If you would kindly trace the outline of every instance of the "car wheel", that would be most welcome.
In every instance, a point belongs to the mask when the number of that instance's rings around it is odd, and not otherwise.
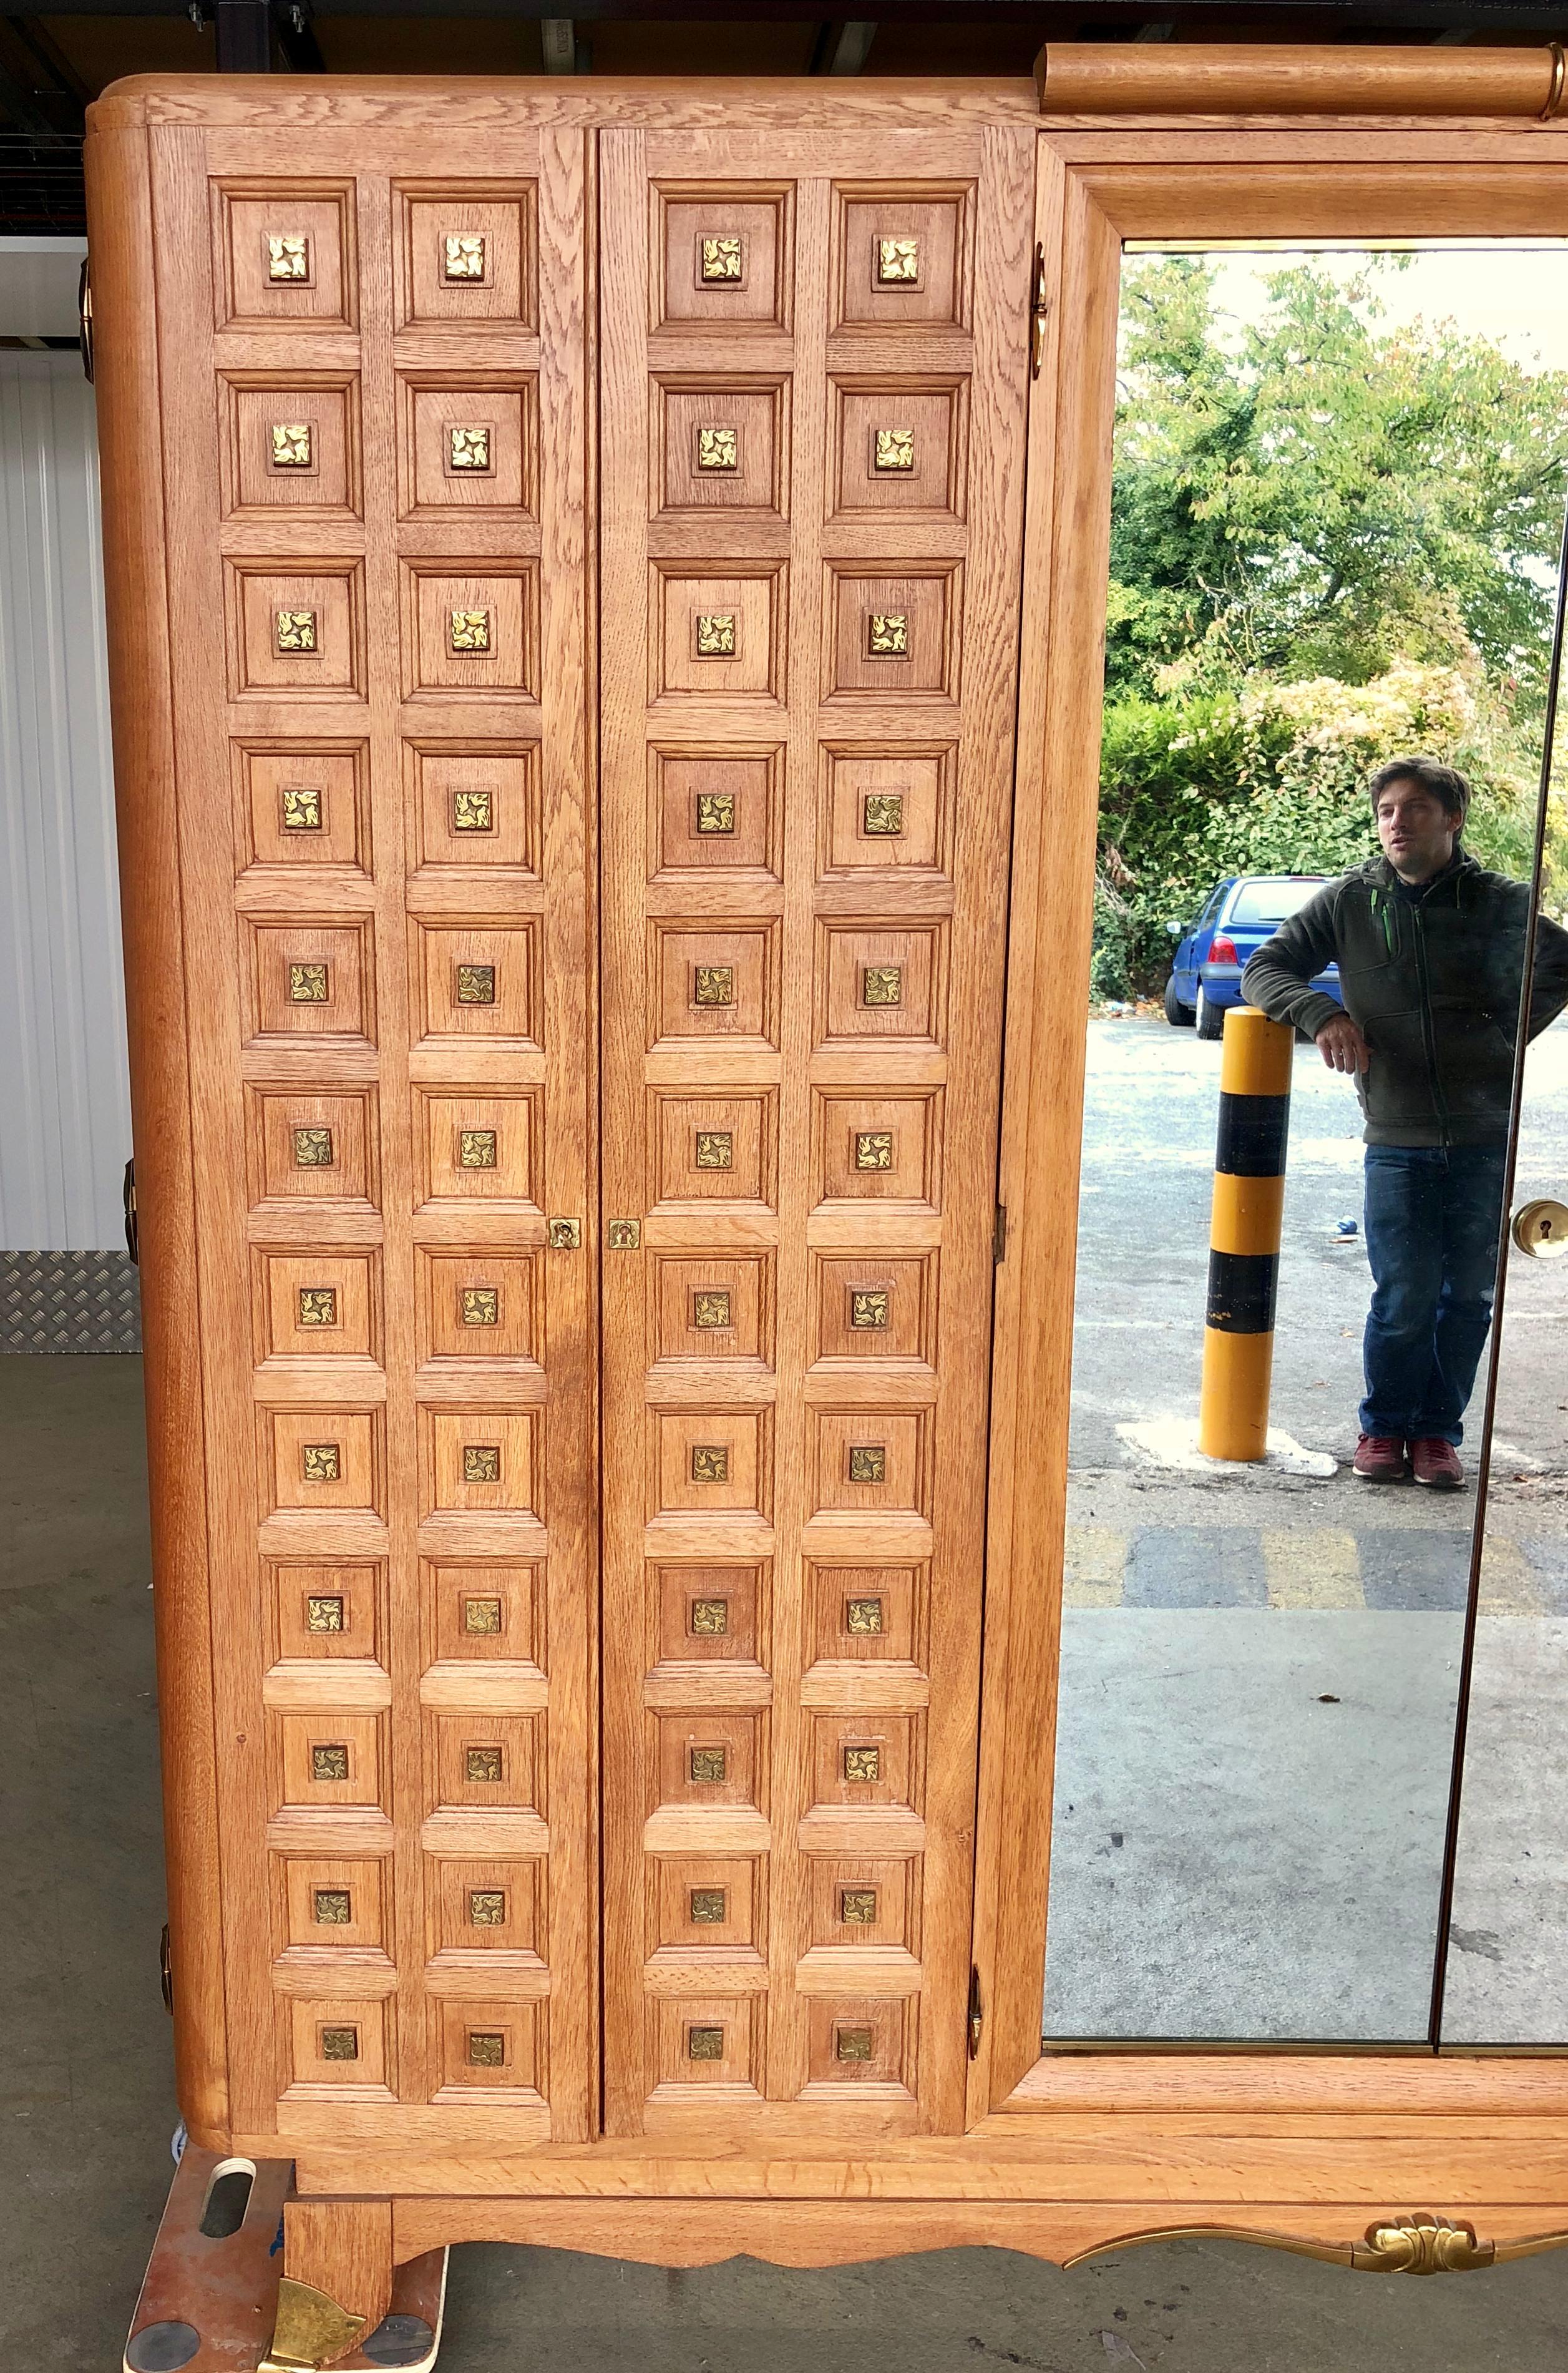
[[[1215,1006],[1200,985],[1196,1012],[1197,1034],[1200,1039],[1211,1041],[1218,1040],[1222,1037],[1224,1023],[1224,1009]]]
[[[1177,996],[1174,973],[1167,981],[1164,993],[1164,1008],[1167,1020],[1171,1025],[1180,1027],[1192,1025],[1195,1020],[1194,1010],[1183,1004]]]

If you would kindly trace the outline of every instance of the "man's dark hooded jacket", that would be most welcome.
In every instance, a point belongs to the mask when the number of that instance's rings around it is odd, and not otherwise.
[[[1417,893],[1403,884],[1382,854],[1328,884],[1252,955],[1242,975],[1242,995],[1271,1017],[1313,1035],[1339,1011],[1331,998],[1308,985],[1331,962],[1338,962],[1343,1007],[1361,1028],[1371,1050],[1370,1069],[1356,1079],[1368,1143],[1425,1147],[1501,1144],[1506,1139],[1528,884],[1489,871],[1460,848],[1447,868]],[[1532,1038],[1568,1003],[1568,932],[1539,918],[1528,1033]]]

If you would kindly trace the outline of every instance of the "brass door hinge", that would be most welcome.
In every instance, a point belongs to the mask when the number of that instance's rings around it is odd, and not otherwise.
[[[1045,286],[1046,272],[1043,246],[1037,243],[1030,309],[1030,379],[1039,379],[1043,366],[1050,307]]]
[[[993,1263],[999,1264],[1005,1260],[1006,1252],[1007,1211],[1005,1204],[997,1203],[993,1224]]]
[[[971,2061],[978,2057],[981,2047],[983,2026],[983,2011],[979,1973],[977,1969],[971,1968],[968,2014],[968,2053]]]

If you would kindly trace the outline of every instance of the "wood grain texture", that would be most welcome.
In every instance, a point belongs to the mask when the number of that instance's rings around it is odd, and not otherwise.
[[[1307,44],[1183,44],[1153,61],[1101,44],[1049,42],[1036,64],[1042,115],[1240,115],[1268,117],[1303,115],[1446,116],[1538,119],[1553,94],[1553,62],[1548,46],[1443,51],[1374,45],[1339,50]]]
[[[294,2199],[286,2201],[284,2210],[284,2271],[288,2277],[322,2291],[346,2312],[365,2319],[365,2333],[374,2332],[390,2306],[394,2262],[392,2204],[384,2200],[351,2199],[324,2203]]]

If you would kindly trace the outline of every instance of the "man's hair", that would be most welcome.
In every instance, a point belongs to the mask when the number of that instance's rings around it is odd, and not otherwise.
[[[1471,799],[1470,786],[1462,773],[1427,755],[1417,755],[1391,760],[1377,769],[1369,779],[1368,791],[1375,816],[1382,793],[1398,781],[1412,781],[1435,798],[1462,828]]]

